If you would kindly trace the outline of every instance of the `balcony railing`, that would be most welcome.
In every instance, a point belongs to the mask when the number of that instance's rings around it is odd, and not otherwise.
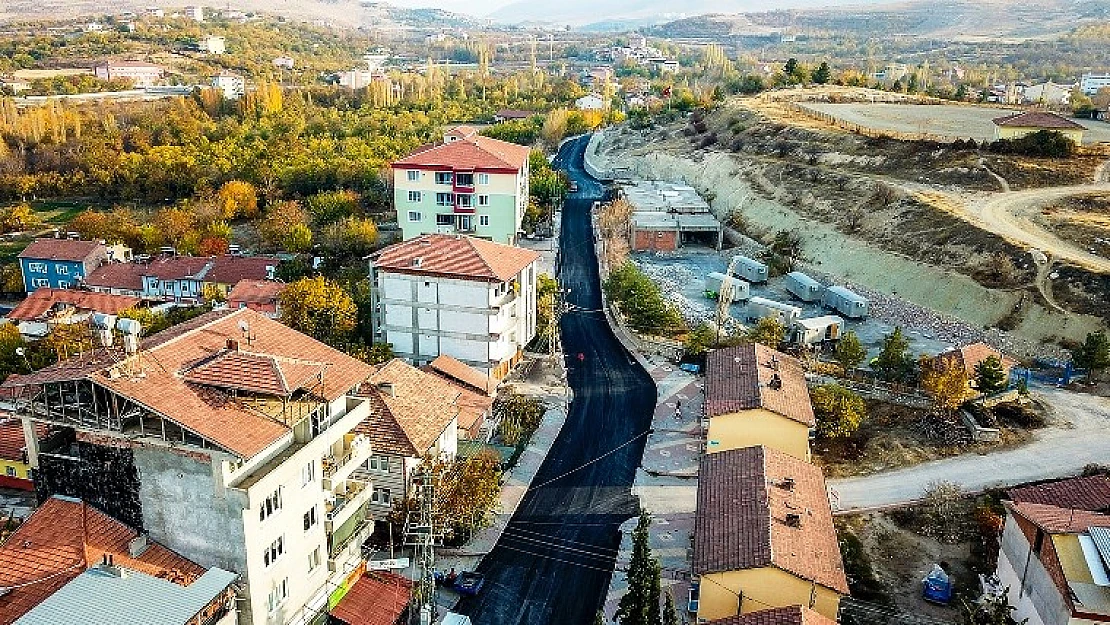
[[[366,519],[359,524],[349,537],[337,545],[333,546],[329,553],[328,568],[330,572],[351,570],[344,565],[362,557],[362,544],[372,533],[374,526],[374,519]]]
[[[323,457],[321,473],[324,480],[324,487],[329,490],[333,487],[332,483],[340,481],[370,456],[370,442],[362,436],[357,436],[340,456],[331,455]]]

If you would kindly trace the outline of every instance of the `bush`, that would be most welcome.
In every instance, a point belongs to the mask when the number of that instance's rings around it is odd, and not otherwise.
[[[816,387],[811,394],[814,411],[817,419],[817,435],[822,438],[843,438],[852,436],[866,417],[866,405],[859,395],[839,385],[830,384]]]
[[[989,144],[989,150],[996,153],[1047,158],[1068,158],[1075,154],[1077,145],[1058,131],[1045,129],[1014,139],[1000,139]]]
[[[609,298],[619,304],[622,313],[627,319],[632,328],[638,331],[659,335],[679,335],[685,330],[685,324],[680,314],[673,304],[664,298],[658,286],[630,261],[626,262],[612,271],[602,287]]]

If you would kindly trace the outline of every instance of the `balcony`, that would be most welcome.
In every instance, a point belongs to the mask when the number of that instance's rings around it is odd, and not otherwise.
[[[348,480],[341,485],[342,491],[335,494],[333,500],[328,501],[325,505],[325,529],[331,533],[336,527],[340,527],[360,511],[364,511],[372,490],[368,482],[353,480]]]
[[[371,446],[368,439],[364,435],[347,433],[342,440],[342,446],[338,452],[322,457],[322,467],[323,487],[327,490],[332,490],[334,485],[342,482],[359,466],[369,459],[371,452]]]
[[[362,545],[369,536],[373,533],[374,523],[373,519],[362,519],[351,533],[339,543],[331,546],[329,550],[328,567],[329,572],[340,572],[345,574],[357,566],[358,561],[362,559]]]

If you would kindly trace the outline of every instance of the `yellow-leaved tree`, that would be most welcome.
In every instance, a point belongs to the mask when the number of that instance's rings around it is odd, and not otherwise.
[[[353,299],[340,285],[321,276],[309,278],[303,278],[288,285],[280,294],[281,318],[283,323],[320,341],[336,347],[343,347],[348,343],[356,324],[357,307]]]

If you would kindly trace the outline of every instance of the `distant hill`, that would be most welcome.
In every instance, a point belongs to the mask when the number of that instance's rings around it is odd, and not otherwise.
[[[716,13],[741,13],[766,9],[768,3],[763,0],[670,0],[561,0],[557,2],[538,2],[534,0],[518,0],[488,15],[491,20],[506,23],[528,22],[532,23],[567,24],[577,26],[610,22],[662,23],[703,14]],[[802,9],[833,5],[861,4],[872,4],[881,0],[779,0],[774,3],[777,8],[788,9]]]

